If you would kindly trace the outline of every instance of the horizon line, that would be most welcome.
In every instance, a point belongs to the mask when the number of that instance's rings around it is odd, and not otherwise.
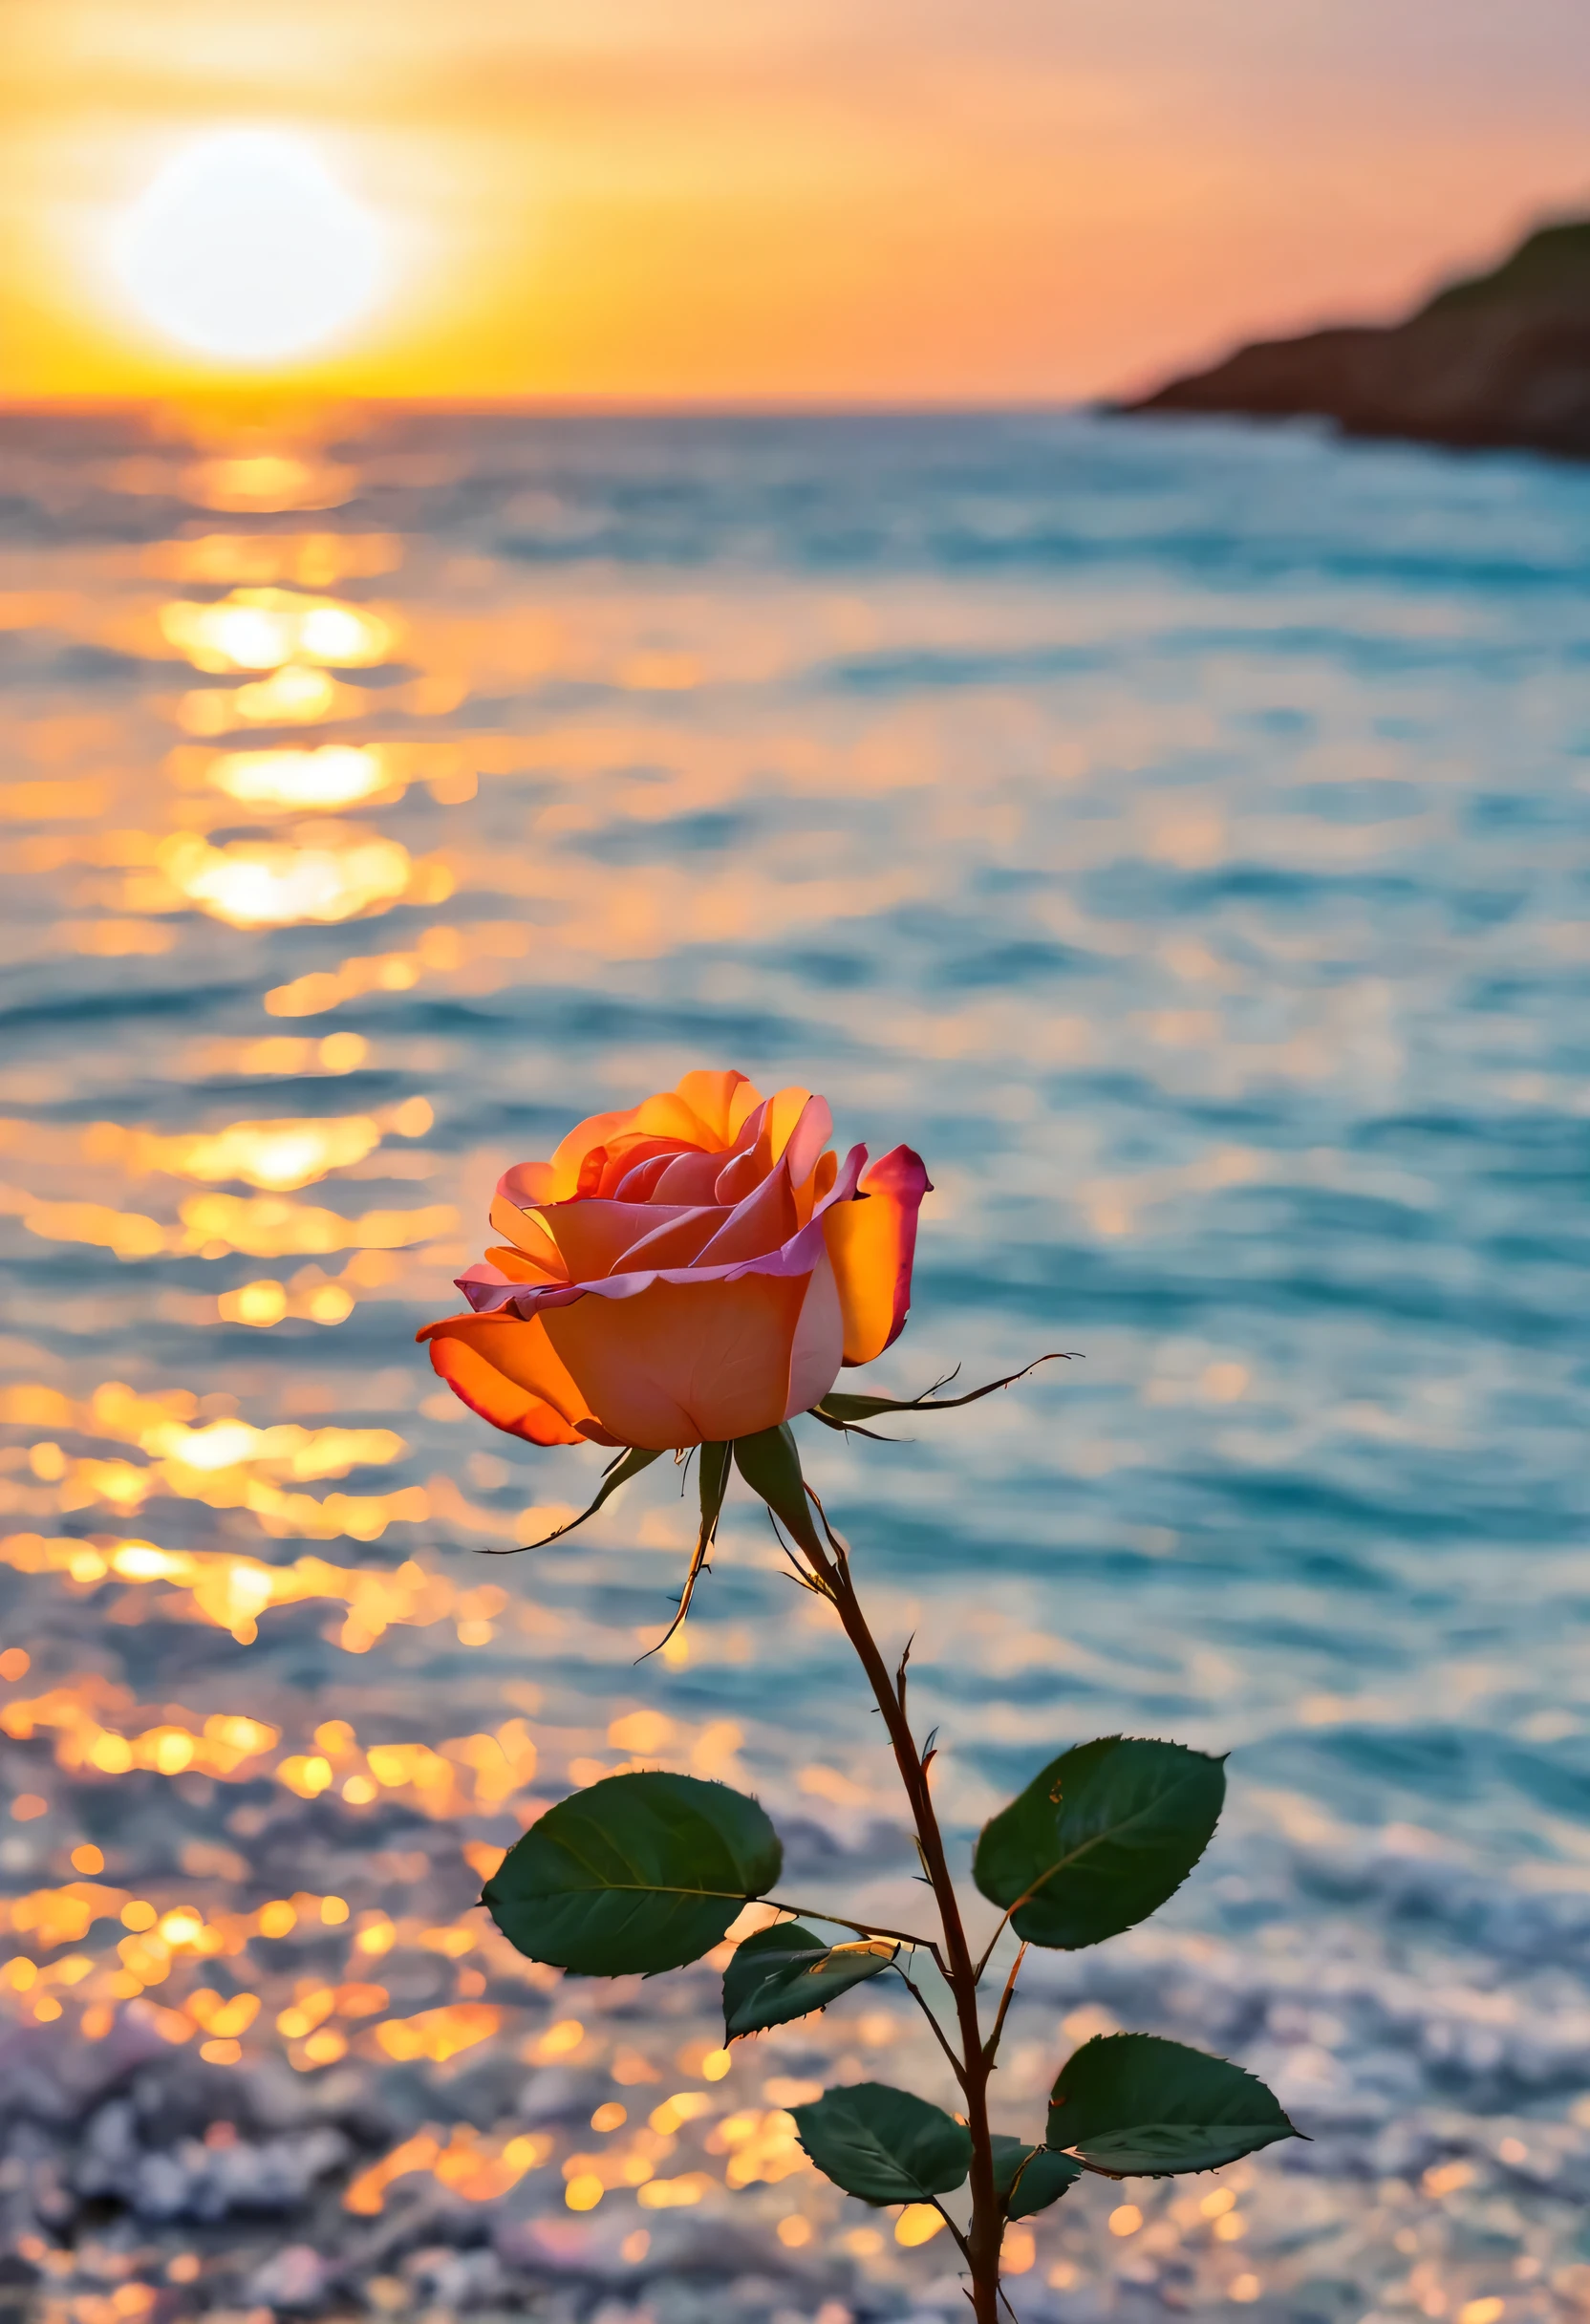
[[[238,387],[71,393],[19,398],[0,397],[0,419],[82,414],[202,411],[230,408],[265,419],[316,409],[428,411],[508,416],[630,417],[804,417],[1074,416],[1118,412],[1123,399],[1114,396],[864,397],[642,397],[435,394],[423,395],[338,389]]]

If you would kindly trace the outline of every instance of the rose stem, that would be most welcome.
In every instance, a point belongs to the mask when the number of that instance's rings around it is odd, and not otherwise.
[[[999,2266],[1002,2222],[996,2194],[986,2091],[993,2061],[985,2055],[977,1998],[978,1972],[969,1947],[933,1801],[926,1764],[915,1744],[905,1710],[902,1662],[900,1682],[893,1680],[861,1609],[842,1544],[830,1534],[836,1554],[831,1560],[820,1553],[819,1570],[844,1628],[864,1668],[886,1726],[914,1821],[922,1861],[937,1904],[943,1930],[943,1971],[955,2003],[961,2045],[961,2078],[973,2152],[971,2171],[972,2222],[964,2247],[972,2281],[972,2304],[976,2324],[997,2324],[999,2300]]]

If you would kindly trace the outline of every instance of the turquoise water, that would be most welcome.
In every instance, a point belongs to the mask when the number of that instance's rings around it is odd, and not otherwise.
[[[807,1467],[853,1541],[880,1634],[914,1637],[920,1720],[941,1724],[940,1795],[960,1837],[1064,1742],[1123,1728],[1232,1752],[1226,1825],[1173,1907],[1099,1952],[1035,1962],[1014,2024],[1003,2128],[1032,2127],[1060,2055],[1114,2021],[1235,2054],[1270,2078],[1313,2140],[1226,2174],[1237,2206],[1201,2211],[1213,2183],[1077,2190],[1011,2258],[1021,2324],[1235,2302],[1277,2316],[1529,2318],[1587,2295],[1590,1687],[1583,1644],[1590,1108],[1590,476],[1529,462],[1064,417],[538,421],[440,416],[327,420],[315,435],[203,443],[156,418],[6,422],[0,697],[7,770],[0,1224],[7,1279],[0,1754],[15,1803],[0,1850],[20,1971],[0,1971],[18,2120],[1,2184],[16,2270],[87,2324],[117,2283],[154,2286],[171,2312],[517,2312],[631,2318],[958,2314],[943,2241],[913,2249],[796,2166],[781,2110],[833,2074],[935,2082],[906,1997],[874,1986],[710,2074],[713,1975],[606,1988],[529,1981],[471,1908],[482,1869],[545,1799],[636,1757],[755,1787],[786,1835],[791,1896],[918,1913],[886,1759],[839,1643],[740,1509],[677,1658],[636,1665],[677,1590],[689,1513],[655,1472],[565,1549],[487,1560],[592,1488],[596,1456],[521,1449],[440,1396],[411,1339],[482,1244],[490,1185],[578,1119],[713,1063],[827,1093],[843,1141],[916,1145],[932,1172],[910,1329],[877,1372],[892,1389],[1004,1371],[1049,1347],[1077,1357],[892,1451],[814,1434]],[[571,2212],[564,2166],[579,2157],[608,2191]],[[642,2134],[649,2108],[682,2090],[705,2111]]]

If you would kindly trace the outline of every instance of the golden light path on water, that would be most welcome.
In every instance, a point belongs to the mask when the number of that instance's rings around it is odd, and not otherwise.
[[[355,2219],[377,2217],[405,2181],[428,2174],[465,2204],[501,2199],[527,2174],[561,2168],[567,2211],[585,2215],[618,2187],[646,2213],[693,2206],[716,2188],[777,2187],[808,2172],[786,2107],[820,2085],[776,2074],[720,2096],[730,2054],[698,2037],[670,2056],[608,2043],[571,2014],[542,2023],[524,2007],[560,1983],[514,1955],[478,1911],[438,1921],[301,1890],[237,1911],[213,1893],[247,1874],[228,1842],[188,1842],[158,1899],[115,1883],[96,1843],[69,1849],[71,1880],[16,1896],[4,1918],[24,1949],[0,1968],[0,1989],[39,2026],[74,2012],[82,2040],[152,2039],[233,2069],[274,2042],[295,2073],[321,2076],[350,2056],[444,2066],[485,2044],[530,2066],[601,2059],[628,2100],[598,2105],[585,2145],[553,2132],[437,2124],[412,2135],[347,2180],[341,2202]],[[0,1193],[28,1235],[139,1259],[165,1251],[270,1258],[355,1250],[335,1277],[315,1265],[181,1302],[184,1323],[341,1324],[361,1297],[390,1298],[404,1281],[404,1250],[433,1278],[463,1256],[452,1205],[358,1216],[237,1194],[178,1196],[175,1217],[59,1192],[65,1183],[231,1182],[282,1194],[369,1163],[387,1137],[424,1138],[433,1111],[413,1097],[369,1114],[233,1122],[175,1136],[107,1122],[63,1136],[15,1119],[0,1128],[8,1162],[54,1194]],[[425,779],[438,801],[467,802],[487,746],[337,742],[166,755],[178,829],[107,833],[98,788],[46,781],[52,807],[82,808],[83,843],[33,842],[29,868],[57,875],[75,863],[111,874],[113,915],[66,925],[63,939],[100,958],[159,954],[185,904],[241,931],[344,920],[448,896],[457,872],[387,838],[319,820],[279,838],[210,840],[213,794],[245,808],[338,811]],[[81,1403],[40,1382],[6,1390],[0,1417],[27,1436],[25,1468],[0,1488],[11,1513],[124,1525],[176,1498],[247,1517],[266,1539],[372,1543],[441,1516],[465,1537],[504,1546],[573,1512],[559,1505],[506,1515],[467,1502],[449,1474],[383,1494],[300,1489],[392,1461],[409,1449],[392,1431],[250,1424],[230,1398],[107,1383]],[[0,1668],[11,1686],[0,1731],[48,1753],[75,1784],[155,1775],[192,1787],[247,1786],[250,1802],[223,1819],[243,1841],[269,1820],[263,1786],[360,1811],[394,1803],[446,1828],[536,1811],[538,1689],[507,1684],[522,1711],[486,1730],[430,1742],[364,1742],[342,1717],[294,1736],[263,1717],[139,1703],[130,1688],[96,1674],[30,1692],[28,1651],[11,1648]],[[202,674],[242,681],[178,696],[169,714],[187,736],[343,721],[365,707],[343,673],[381,666],[400,632],[393,616],[303,590],[305,584],[392,572],[403,553],[393,538],[218,534],[155,544],[141,561],[147,572],[228,587],[218,599],[173,599],[151,609],[160,639]],[[545,1648],[564,1624],[493,1582],[466,1587],[409,1558],[394,1568],[301,1554],[281,1564],[227,1548],[178,1548],[96,1530],[63,1536],[18,1530],[0,1539],[0,1562],[127,1625],[146,1618],[216,1625],[247,1647],[278,1607],[331,1608],[329,1635],[344,1654],[369,1655],[396,1626],[448,1625],[461,1647],[489,1647],[505,1622]],[[479,991],[526,960],[532,930],[516,919],[421,929],[408,951],[355,958],[269,990],[268,1014],[294,1018],[462,972]],[[736,1775],[741,1728],[720,1718],[691,1733],[656,1712],[619,1715],[566,1771],[579,1783],[644,1754],[713,1777]],[[362,1035],[236,1044],[236,1076],[357,1072],[370,1057]],[[197,480],[212,506],[269,509],[297,484],[291,462],[213,463]],[[866,1796],[833,1769],[802,1772],[810,1793],[851,1805]],[[644,919],[620,903],[594,933],[647,944]],[[924,2206],[895,2223],[902,2249],[928,2240],[942,2223]],[[677,661],[655,656],[633,670],[641,687],[690,682]],[[501,1860],[500,1842],[462,1838],[461,1861],[479,1879]],[[791,2253],[810,2241],[806,2213],[784,2205],[778,2233]],[[896,2039],[896,2014],[875,2009],[860,2030],[873,2045]],[[849,2230],[852,2256],[875,2257],[885,2236],[866,2226]],[[53,1815],[49,1799],[24,1792],[12,1808],[23,1824]],[[644,2224],[624,2235],[622,2257],[638,2269],[651,2242]],[[33,2238],[23,2252],[58,2278],[74,2272]],[[290,1976],[292,1945],[308,1933],[314,1969]],[[439,1988],[453,1997],[417,2011],[402,2002]],[[66,2308],[94,2324],[92,2291]],[[165,2276],[188,2281],[181,2251]]]
[[[788,1893],[903,1922],[922,1909],[883,1763],[815,1606],[785,1603],[773,1548],[737,1513],[701,1614],[651,1664],[692,1529],[678,1498],[641,1491],[567,1551],[487,1561],[573,1514],[591,1472],[489,1439],[416,1358],[414,1324],[451,1306],[496,1174],[574,1117],[718,1060],[827,1087],[847,1133],[923,1143],[935,1181],[919,1312],[890,1386],[1080,1343],[1069,1305],[1117,1270],[1087,1328],[1088,1377],[999,1405],[884,1472],[825,1446],[829,1479],[883,1545],[872,1592],[891,1636],[915,1630],[949,1812],[963,1834],[1059,1741],[1128,1724],[1236,1754],[1230,1835],[1165,1926],[1045,1972],[1014,2019],[1003,2106],[1031,2125],[1065,2048],[1145,2016],[1258,2061],[1320,2132],[1305,2168],[1264,2159],[1192,2183],[1088,2187],[1006,2242],[1022,2324],[1085,2324],[1138,2306],[1544,2324],[1590,2299],[1565,2224],[1590,2113],[1552,2097],[1586,2028],[1558,1966],[1437,1957],[1362,1901],[1317,1940],[1330,1881],[1449,1882],[1458,1921],[1494,1832],[1314,1751],[1393,1749],[1433,1700],[1535,1752],[1579,1733],[1590,1703],[1565,1637],[1509,1644],[1495,1582],[1464,1568],[1494,1628],[1407,1611],[1431,1584],[1386,1518],[1363,1626],[1324,1569],[1340,1539],[1239,1500],[1253,1479],[1427,1473],[1493,1425],[1502,1385],[1483,1341],[1388,1366],[1352,1322],[1302,1343],[1229,1299],[1293,1214],[1439,1216],[1441,1167],[1358,1134],[1421,1075],[1422,975],[1388,961],[1352,883],[1404,877],[1448,829],[1442,772],[1415,777],[1379,698],[1284,641],[1265,592],[1217,607],[1201,578],[1044,587],[1002,575],[995,519],[977,583],[903,553],[858,577],[826,539],[774,566],[741,547],[715,571],[669,535],[669,463],[639,465],[663,541],[624,562],[577,441],[529,451],[445,431],[415,441],[41,440],[13,451],[40,506],[75,511],[60,538],[0,573],[1,695],[17,1039],[0,1072],[0,1227],[15,1282],[0,1396],[0,1753],[11,1797],[0,1851],[0,2070],[64,2098],[0,2224],[51,2324],[173,2315],[518,2313],[533,2292],[609,2324],[822,2324],[960,2313],[937,2213],[845,2204],[800,2153],[789,2109],[833,2079],[886,2078],[952,2097],[903,1992],[881,1979],[830,2013],[724,2051],[713,1957],[675,1981],[567,1982],[515,1954],[476,1904],[481,1882],[550,1799],[621,1767],[665,1765],[755,1789],[789,1840]],[[1590,1891],[1583,1834],[1554,1805],[1495,1881],[1527,1920]],[[1464,1065],[1504,1117],[1583,1117],[1584,1085],[1514,1040]],[[1386,592],[1378,634],[1466,651],[1463,611]],[[1590,955],[1560,897],[1517,940],[1546,980]],[[1283,782],[1251,738],[1279,702],[1321,721]],[[1536,1489],[1557,1491],[1561,1376],[1542,1361]],[[1533,2112],[1496,2063],[1514,2043],[1541,2064]],[[1279,1534],[1280,1562],[1221,1568],[1227,1543]],[[1253,864],[1328,900],[1272,912]],[[1423,2063],[1374,2080],[1393,2021]],[[1343,1277],[1389,1265],[1379,1246],[1343,1243]],[[1185,679],[1181,631],[1226,621]],[[943,1537],[945,1506],[979,1549],[971,1574]],[[1420,1643],[1386,1651],[1382,1602]],[[1535,1570],[1570,1571],[1555,1534]]]

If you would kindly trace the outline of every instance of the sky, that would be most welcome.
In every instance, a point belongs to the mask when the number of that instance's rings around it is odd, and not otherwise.
[[[1590,10],[1575,0],[9,0],[0,118],[0,396],[8,400],[179,393],[218,378],[355,395],[661,401],[1029,401],[1126,391],[1248,335],[1347,317],[1390,315],[1440,278],[1493,257],[1535,218],[1590,210],[1582,95],[1590,80]],[[219,365],[166,337],[116,273],[117,236],[153,181],[196,140],[241,128],[300,140],[379,226],[386,272],[374,305],[311,350],[275,362]]]

